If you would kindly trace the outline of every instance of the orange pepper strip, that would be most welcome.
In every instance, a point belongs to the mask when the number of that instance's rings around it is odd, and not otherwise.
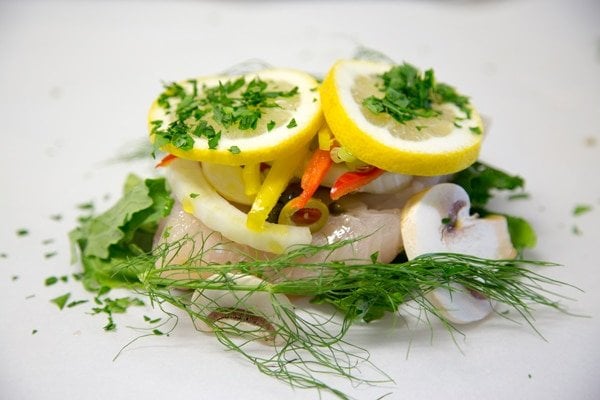
[[[177,158],[175,155],[171,154],[167,154],[166,156],[162,158],[160,162],[155,165],[155,168],[164,167],[171,163],[173,161]]]
[[[303,191],[300,195],[292,200],[291,207],[299,209],[304,208],[310,199],[318,189],[331,166],[332,162],[330,155],[329,150],[325,150],[317,149],[310,158],[301,179],[301,187]]]
[[[376,167],[373,167],[367,171],[362,172],[360,171],[353,171],[342,174],[334,183],[330,192],[330,196],[332,200],[336,200],[345,195],[360,188],[383,174],[385,171]]]

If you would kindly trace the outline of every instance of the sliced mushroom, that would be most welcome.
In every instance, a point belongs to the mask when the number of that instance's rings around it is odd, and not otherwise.
[[[402,213],[401,231],[407,258],[412,259],[422,254],[440,252],[460,253],[490,259],[508,259],[516,257],[516,251],[512,245],[506,219],[497,215],[480,218],[476,215],[470,215],[470,200],[465,190],[456,184],[444,183],[434,186],[412,197],[405,206]],[[439,288],[428,294],[428,298],[450,322],[459,323],[475,322],[484,318],[494,310],[492,302],[479,293],[470,291],[459,285],[453,284],[446,288]]]
[[[441,313],[448,321],[458,324],[465,324],[478,321],[489,315],[493,310],[493,306],[489,299],[477,292],[468,290],[461,285],[454,283],[450,283],[447,288],[438,288],[425,296]]]
[[[247,335],[277,346],[286,342],[285,336],[282,332],[284,327],[291,327],[293,323],[293,306],[287,297],[282,294],[273,294],[260,289],[270,284],[256,276],[228,273],[223,275],[213,275],[207,280],[217,283],[223,283],[223,289],[208,289],[196,290],[193,295],[191,308],[194,315],[194,325],[199,331],[211,332],[215,326],[228,331]]]

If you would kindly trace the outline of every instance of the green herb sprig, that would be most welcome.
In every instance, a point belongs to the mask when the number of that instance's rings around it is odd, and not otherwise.
[[[557,264],[527,260],[489,260],[458,254],[428,254],[403,263],[378,263],[376,258],[338,262],[307,263],[302,260],[320,253],[328,254],[338,248],[353,244],[353,240],[322,246],[309,245],[297,247],[288,253],[267,261],[251,260],[234,264],[217,265],[204,263],[202,252],[192,257],[183,265],[168,265],[168,254],[175,254],[191,237],[173,243],[162,245],[152,253],[124,263],[121,268],[147,271],[139,276],[145,294],[157,305],[170,304],[184,311],[192,318],[202,319],[213,328],[217,339],[229,349],[239,353],[257,367],[261,372],[286,382],[295,387],[325,390],[345,399],[347,395],[325,383],[318,375],[331,374],[344,377],[355,383],[386,383],[390,379],[382,370],[378,379],[362,379],[359,372],[366,364],[372,366],[368,351],[346,341],[345,336],[352,325],[362,321],[371,321],[382,317],[387,312],[396,313],[403,304],[414,302],[426,312],[435,316],[452,332],[459,332],[427,298],[426,294],[435,289],[457,290],[450,283],[457,283],[469,290],[477,291],[491,300],[500,302],[516,310],[534,330],[532,308],[534,303],[563,311],[560,304],[549,296],[555,294],[546,287],[566,285],[559,281],[545,277],[527,267],[549,267]],[[274,347],[272,354],[265,356],[264,351],[254,352],[251,344],[262,339],[264,335],[241,330],[236,324],[225,326],[216,324],[205,315],[193,309],[189,295],[173,292],[172,288],[209,291],[213,290],[263,292],[270,293],[274,308],[282,315],[288,315],[287,323],[276,326],[277,334],[284,338],[284,344]],[[325,317],[303,312],[299,314],[277,301],[274,295],[279,293],[312,298],[314,302],[330,304],[339,310],[341,319],[337,322],[335,316]],[[271,283],[248,287],[235,284],[226,278],[228,273],[245,274],[268,278]],[[223,279],[212,280],[186,279],[168,279],[169,273],[184,271],[194,277],[198,274],[219,276]],[[293,280],[283,278],[287,268],[304,269],[306,277]],[[245,338],[241,342],[234,338],[239,335]],[[165,263],[161,268],[154,268],[160,262]]]

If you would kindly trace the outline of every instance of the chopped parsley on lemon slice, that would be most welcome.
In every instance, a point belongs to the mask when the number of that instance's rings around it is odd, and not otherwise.
[[[450,86],[436,82],[433,70],[428,70],[423,73],[409,64],[396,65],[360,60],[344,60],[338,62],[331,68],[320,89],[324,115],[335,137],[345,149],[362,161],[388,171],[412,175],[432,176],[452,173],[462,170],[475,162],[479,154],[483,131],[482,121],[477,112],[470,104],[468,98],[460,94]]]
[[[274,160],[283,157],[309,142],[323,123],[320,98],[317,90],[318,84],[315,78],[304,72],[288,69],[270,69],[242,76],[221,76],[203,77],[166,85],[164,90],[152,105],[149,114],[150,135],[155,147],[181,158],[230,165],[242,165]]]

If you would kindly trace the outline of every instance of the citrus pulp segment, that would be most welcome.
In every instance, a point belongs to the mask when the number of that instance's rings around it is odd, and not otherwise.
[[[463,105],[450,102],[436,101],[435,94],[432,95],[431,108],[422,113],[430,112],[430,116],[418,116],[400,123],[388,113],[375,113],[365,106],[365,100],[371,97],[383,98],[385,89],[382,75],[394,67],[389,64],[360,60],[343,60],[337,62],[330,70],[320,89],[324,115],[328,125],[341,145],[361,160],[382,169],[403,174],[429,176],[448,174],[464,169],[477,160],[482,139],[483,124],[476,110],[469,106],[468,113]]]

